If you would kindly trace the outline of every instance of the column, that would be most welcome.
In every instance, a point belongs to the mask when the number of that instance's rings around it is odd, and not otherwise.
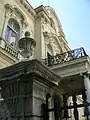
[[[77,107],[77,99],[75,93],[72,97],[73,104],[74,108],[73,112],[75,120],[79,120],[79,115]]]
[[[86,74],[84,76],[84,84],[86,96],[87,103],[90,103],[90,81],[89,76],[90,75]],[[88,106],[89,114],[90,112],[90,106]]]

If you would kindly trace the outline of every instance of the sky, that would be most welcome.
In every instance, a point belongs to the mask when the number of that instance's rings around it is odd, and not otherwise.
[[[88,55],[90,55],[90,0],[28,0],[29,2],[34,8],[37,7],[42,4],[43,5],[47,6],[49,2],[49,4],[55,11],[62,25],[62,27],[69,45],[71,49],[75,49],[80,47],[84,47],[84,48]]]

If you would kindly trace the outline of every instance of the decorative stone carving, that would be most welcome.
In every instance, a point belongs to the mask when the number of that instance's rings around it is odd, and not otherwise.
[[[19,47],[19,48],[21,51],[22,56],[26,59],[28,59],[32,56],[34,47],[36,46],[36,41],[32,38],[30,36],[30,32],[28,31],[25,32],[25,37],[21,38],[18,43]]]
[[[47,32],[43,32],[44,38],[45,36],[45,41],[46,43],[51,45],[54,52],[54,55],[59,54],[63,51],[62,50],[60,46],[60,43],[56,43],[59,42],[56,40],[58,39],[54,37],[53,34],[51,34]],[[61,51],[60,52],[60,50],[61,50]]]
[[[20,0],[21,4],[27,9],[30,14],[31,12],[31,14],[34,18],[36,15],[35,11],[34,10],[30,4],[29,5],[28,1],[22,0]]]
[[[13,17],[14,18],[18,21],[20,20],[21,24],[25,24],[26,27],[28,24],[26,20],[25,16],[19,8],[16,7],[18,6],[12,6],[9,4],[5,4],[6,14],[7,17],[9,18]]]

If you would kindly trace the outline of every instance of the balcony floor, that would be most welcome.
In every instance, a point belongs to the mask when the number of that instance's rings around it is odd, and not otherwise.
[[[63,77],[59,83],[60,88],[62,88],[65,92],[66,93],[70,96],[74,95],[72,94],[81,95],[83,90],[84,90],[84,82],[83,77],[79,74],[76,75],[69,76],[67,77]]]

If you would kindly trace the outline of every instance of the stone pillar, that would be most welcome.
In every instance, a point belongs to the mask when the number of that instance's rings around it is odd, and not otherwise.
[[[84,84],[85,88],[86,98],[87,103],[90,103],[90,81],[89,76],[90,75],[86,74],[84,76]],[[89,112],[90,114],[90,106],[88,106]]]
[[[53,92],[56,93],[60,94],[60,89],[53,81],[57,82],[58,81],[60,80],[60,77],[54,74],[53,73],[53,72],[46,67],[39,61],[35,59],[36,60],[24,61],[23,61],[12,66],[0,70],[0,87],[2,88],[1,91],[1,95],[4,100],[4,103],[7,109],[8,112],[9,110],[9,115],[5,116],[6,117],[10,116],[9,117],[11,118],[7,120],[40,120],[44,118],[43,114],[47,114],[43,111],[42,107],[43,103],[45,106],[46,102],[46,96],[49,92],[51,94],[50,88],[52,88]],[[52,116],[49,116],[49,120],[50,118]],[[48,103],[50,103],[49,101]],[[53,88],[54,87],[56,88]]]

